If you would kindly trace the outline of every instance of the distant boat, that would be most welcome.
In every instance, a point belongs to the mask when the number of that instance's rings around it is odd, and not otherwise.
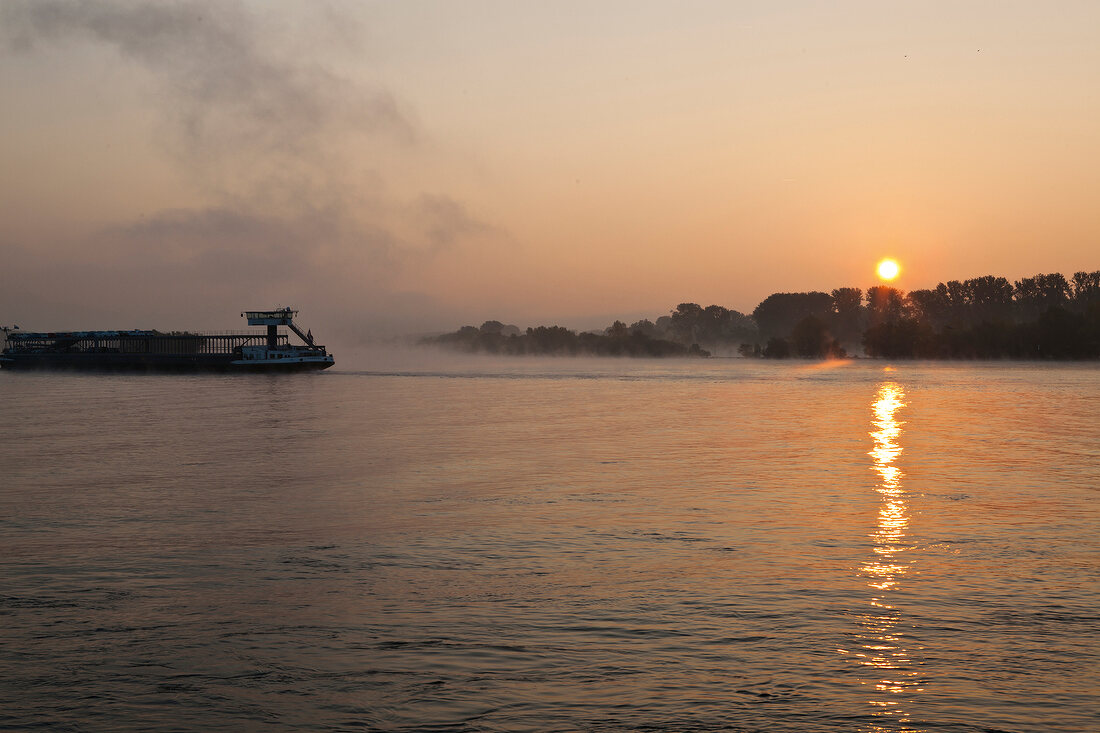
[[[326,369],[334,364],[334,357],[321,345],[315,343],[311,331],[303,332],[293,321],[298,312],[288,308],[266,311],[248,311],[241,313],[250,326],[266,325],[266,333],[207,334],[188,332],[162,332],[153,330],[52,332],[42,333],[5,330],[6,344],[0,355],[0,367],[7,369],[32,369],[102,371],[193,372],[282,372]],[[302,339],[303,345],[289,344],[289,335],[279,332],[279,326],[286,326]]]

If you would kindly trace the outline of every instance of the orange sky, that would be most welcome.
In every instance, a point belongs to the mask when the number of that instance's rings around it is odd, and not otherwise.
[[[657,317],[684,300],[750,310],[770,292],[874,285],[874,265],[889,254],[904,265],[898,287],[909,289],[988,273],[1010,277],[1098,268],[1100,161],[1100,5],[1094,2],[786,3],[495,2],[82,4],[39,0],[0,8],[0,89],[6,104],[0,119],[0,320],[34,328],[235,326],[240,309],[290,303],[349,334],[358,330],[447,329],[488,319],[588,327],[612,318]]]

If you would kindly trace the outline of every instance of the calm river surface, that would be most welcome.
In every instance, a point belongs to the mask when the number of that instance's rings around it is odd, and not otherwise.
[[[403,358],[293,376],[95,376],[1,373],[0,406],[4,432],[0,478],[0,728],[70,730],[714,731],[1099,731],[1100,717],[1100,365],[857,363],[826,364],[708,361],[471,359],[430,363]]]

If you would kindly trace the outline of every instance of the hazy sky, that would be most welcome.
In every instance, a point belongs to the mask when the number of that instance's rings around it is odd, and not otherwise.
[[[683,300],[749,310],[770,292],[874,285],[873,264],[885,254],[900,259],[904,290],[988,273],[1010,277],[1100,267],[1100,2],[1078,2],[518,2],[75,2],[2,0],[0,9],[0,322],[31,328],[237,327],[240,309],[295,304],[315,333],[446,329],[494,318],[525,325],[556,322],[576,328],[664,313]]]

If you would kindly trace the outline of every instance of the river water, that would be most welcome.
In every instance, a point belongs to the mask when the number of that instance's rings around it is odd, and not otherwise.
[[[1094,364],[766,363],[744,360],[425,359],[407,357],[349,362],[319,375],[105,376],[2,373],[3,467],[0,482],[0,728],[58,730],[717,731],[1098,731],[1100,724],[1100,367]]]

